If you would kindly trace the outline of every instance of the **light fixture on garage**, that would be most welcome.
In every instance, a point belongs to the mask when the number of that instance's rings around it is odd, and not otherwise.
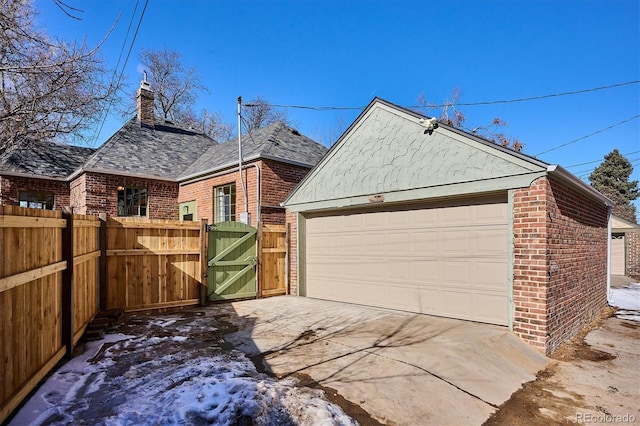
[[[427,119],[423,118],[420,119],[419,122],[424,128],[425,126],[424,134],[427,134],[432,135],[433,131],[439,127],[439,126],[436,119],[432,117]]]

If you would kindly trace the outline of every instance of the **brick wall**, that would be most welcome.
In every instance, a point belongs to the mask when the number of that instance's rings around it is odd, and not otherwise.
[[[236,220],[238,220],[240,213],[245,212],[244,201],[244,196],[240,182],[240,178],[238,172],[232,170],[227,173],[195,182],[181,185],[179,191],[179,202],[196,201],[196,215],[198,220],[207,219],[208,223],[214,223],[214,188],[224,185],[235,183],[236,187]],[[248,210],[251,214],[251,224],[255,226],[256,218],[256,190],[257,192],[256,179],[257,173],[255,167],[251,166],[243,171],[243,180],[247,188]]]
[[[7,205],[19,205],[19,192],[27,190],[30,191],[45,191],[54,193],[54,210],[61,210],[62,207],[70,205],[70,194],[68,182],[25,177],[3,176],[0,179],[0,204]]]
[[[279,205],[289,194],[308,172],[306,168],[269,160],[262,160],[250,164],[257,164],[260,169],[260,187],[261,219],[263,223],[284,225],[285,221],[285,210]],[[198,219],[206,219],[210,224],[214,221],[214,198],[213,191],[215,187],[232,183],[236,183],[236,215],[244,211],[244,196],[240,184],[239,176],[237,171],[229,171],[229,173],[201,180],[196,182],[180,185],[179,202],[184,202],[196,200],[196,213]],[[251,224],[256,225],[256,209],[257,173],[254,166],[243,169],[243,178],[247,188],[248,210],[251,214]]]
[[[286,212],[286,223],[290,225],[289,266],[289,294],[293,295],[297,295],[298,281],[298,272],[297,263],[298,259],[297,252],[297,214],[288,210]]]
[[[585,325],[596,317],[607,304],[606,286],[607,278],[607,208],[599,203],[577,193],[562,184],[547,178],[539,178],[530,187],[514,191],[514,275],[513,279],[514,315],[514,332],[529,343],[547,353],[553,351],[559,344],[575,335]]]
[[[73,180],[71,184],[75,211],[83,214],[96,215],[100,213],[106,213],[112,216],[117,216],[117,206],[118,186],[144,188],[148,189],[148,219],[178,219],[178,184],[173,182],[160,181],[149,179],[119,176],[95,173],[86,173]]]
[[[640,280],[640,230],[636,230],[632,232],[627,232],[625,236],[626,248],[626,255],[627,275],[637,280]]]

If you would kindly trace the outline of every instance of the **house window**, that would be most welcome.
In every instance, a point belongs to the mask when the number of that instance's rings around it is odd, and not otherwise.
[[[52,210],[54,209],[54,193],[46,191],[19,191],[19,203],[20,207],[41,209]]]
[[[147,217],[147,207],[148,203],[147,190],[146,188],[118,187],[118,216],[140,216]]]
[[[214,188],[214,200],[215,222],[234,221],[236,220],[236,192],[235,183]]]

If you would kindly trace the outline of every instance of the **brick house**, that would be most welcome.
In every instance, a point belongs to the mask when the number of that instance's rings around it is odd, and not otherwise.
[[[19,205],[26,207],[52,209],[60,209],[64,206],[70,205],[69,178],[96,150],[52,142],[31,143],[26,149],[17,149],[0,156],[0,204],[9,205]]]
[[[208,136],[167,120],[160,119],[153,114],[154,95],[147,82],[143,81],[137,95],[137,116],[129,121],[96,150],[48,142],[42,142],[0,157],[0,204],[19,204],[50,209],[59,209],[66,205],[72,206],[75,212],[82,214],[106,213],[113,216],[138,216],[153,219],[172,219],[195,220],[206,218],[210,221],[237,220],[248,210],[256,218],[263,216],[266,223],[284,223],[284,210],[278,205],[326,152],[326,148],[281,123],[276,123],[244,136],[244,153],[243,182],[246,186],[247,202],[236,203],[236,194],[244,202],[244,193],[237,170],[237,142],[233,140],[220,145]]]
[[[285,210],[280,204],[328,150],[324,147],[282,123],[274,123],[243,136],[242,140],[243,156],[242,176],[238,172],[238,140],[230,140],[220,145],[212,147],[179,176],[179,199],[182,213],[194,212],[197,219],[206,218],[210,223],[228,220],[239,220],[244,213],[249,213],[248,222],[254,224],[259,220],[266,224],[285,224]],[[246,195],[242,188],[242,183],[246,188]]]
[[[290,262],[291,293],[301,295],[481,322],[507,327],[529,344],[548,354],[576,333],[607,306],[608,274],[608,229],[612,202],[563,168],[505,148],[477,136],[434,121],[376,97],[284,202],[292,229],[292,244],[297,253]]]

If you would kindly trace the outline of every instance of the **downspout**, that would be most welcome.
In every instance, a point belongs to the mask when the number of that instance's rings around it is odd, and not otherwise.
[[[260,179],[261,175],[259,166],[255,163],[251,163],[253,164],[246,165],[245,167],[254,166],[256,169],[257,176],[256,177],[256,223],[257,225],[260,221],[261,215],[260,192]]]
[[[607,245],[607,301],[610,305],[611,297],[611,243],[612,221],[612,206],[608,206],[608,222]]]
[[[238,156],[239,154],[238,163],[238,167],[240,183],[243,191],[244,201],[244,210],[248,216],[249,213],[248,210],[248,204],[247,191],[245,187],[242,175],[242,158],[243,160],[242,151],[241,124],[241,111],[242,97],[239,95],[238,100],[237,114],[238,118]]]

